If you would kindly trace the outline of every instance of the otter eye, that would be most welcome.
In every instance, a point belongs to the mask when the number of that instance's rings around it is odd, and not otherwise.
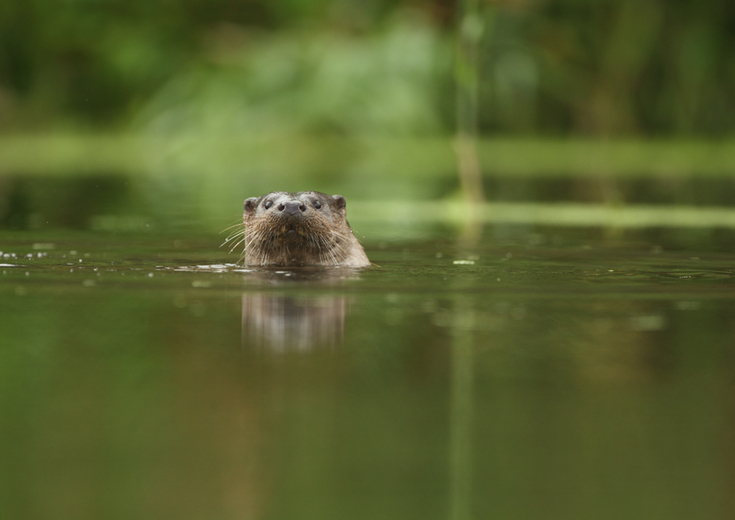
[[[321,209],[322,205],[321,204],[318,200],[315,200],[313,203],[314,208],[319,209]]]
[[[268,200],[264,203],[264,207],[266,210],[271,208],[273,205],[273,201],[269,200]]]

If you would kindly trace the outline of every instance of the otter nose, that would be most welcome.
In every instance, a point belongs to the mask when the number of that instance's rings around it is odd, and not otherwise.
[[[290,202],[281,203],[277,205],[277,210],[286,214],[291,215],[297,215],[301,212],[306,212],[306,206],[302,203],[298,201],[288,201]]]

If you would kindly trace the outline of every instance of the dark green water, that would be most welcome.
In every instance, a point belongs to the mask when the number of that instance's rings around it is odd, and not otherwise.
[[[729,518],[735,504],[735,242],[728,233],[679,230],[611,234],[590,230],[496,228],[475,242],[464,242],[448,231],[432,230],[412,239],[367,240],[366,247],[377,267],[360,272],[333,270],[250,271],[231,265],[237,258],[218,248],[221,236],[176,237],[148,234],[1,232],[0,238],[0,510],[3,518],[310,519],[512,519]]]

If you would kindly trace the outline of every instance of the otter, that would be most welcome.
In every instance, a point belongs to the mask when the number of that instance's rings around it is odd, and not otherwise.
[[[258,197],[252,197],[245,200],[244,205],[242,239],[245,245],[244,260],[245,266],[324,266],[365,267],[370,265],[368,258],[346,219],[346,199],[339,195],[330,196],[316,191],[297,192],[274,192]]]

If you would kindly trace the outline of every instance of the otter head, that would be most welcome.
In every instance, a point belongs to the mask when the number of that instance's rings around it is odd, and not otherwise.
[[[294,193],[273,192],[263,196],[246,199],[244,205],[245,264],[261,266],[325,266],[329,265],[358,266],[369,265],[369,261],[346,220],[346,200],[340,195],[329,196],[316,191]]]

